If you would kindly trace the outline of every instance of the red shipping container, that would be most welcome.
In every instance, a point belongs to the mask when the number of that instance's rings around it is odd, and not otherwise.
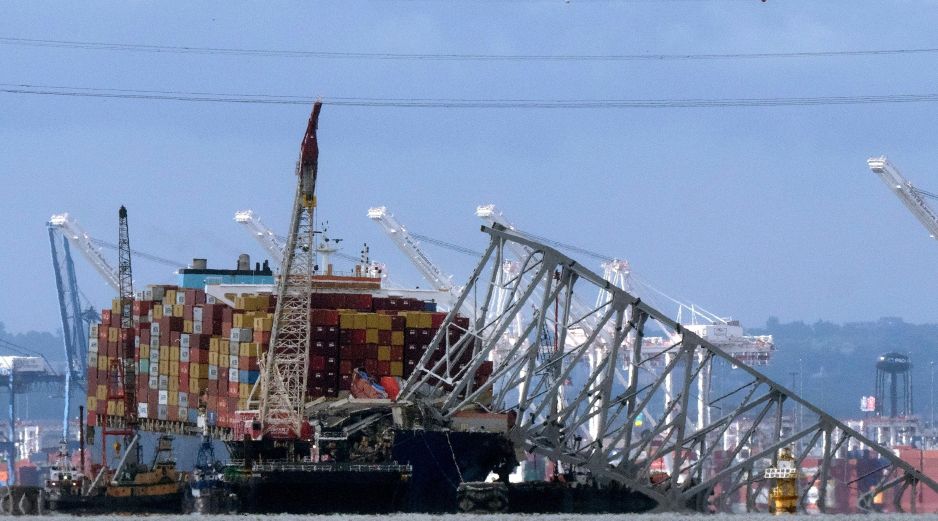
[[[326,361],[325,357],[321,356],[310,356],[310,369],[314,371],[321,371],[325,369],[326,365]]]
[[[396,315],[391,317],[391,326],[393,331],[403,331],[406,326],[406,317]]]
[[[437,329],[441,326],[446,316],[446,313],[431,313],[431,328]]]
[[[178,388],[179,392],[189,392],[189,381],[188,377],[184,378],[183,379],[181,375],[178,384]]]
[[[339,335],[339,326],[319,325],[317,326],[312,326],[311,336],[313,341],[334,341],[338,339]]]
[[[183,308],[183,319],[189,321],[193,320],[193,307],[190,305],[186,304]]]
[[[353,364],[352,360],[341,360],[339,363],[339,375],[348,375],[352,374]]]
[[[365,350],[363,358],[368,359],[372,359],[377,360],[378,356],[378,344],[365,344]]]
[[[378,343],[381,345],[389,345],[391,342],[391,330],[378,330]]]
[[[223,321],[221,327],[221,336],[224,338],[230,338],[230,331],[232,326],[230,321]]]
[[[237,382],[229,382],[227,392],[229,397],[239,397],[240,387],[239,389],[240,384]]]
[[[404,357],[404,346],[390,346],[390,357],[392,361],[403,361]]]
[[[253,339],[255,343],[264,344],[269,344],[271,332],[267,331],[254,331],[253,335]]]
[[[370,375],[374,375],[377,371],[378,363],[376,359],[365,359],[363,364],[366,372]]]
[[[390,361],[377,361],[376,371],[377,375],[386,376],[390,374]]]
[[[328,326],[339,326],[339,313],[334,309],[311,309],[311,325]]]
[[[101,319],[102,323],[107,323],[108,325],[111,321],[111,316],[112,314],[110,309],[103,309],[101,312]]]
[[[202,334],[209,336],[218,336],[222,334],[222,322],[219,320],[209,320],[203,318],[202,325]]]
[[[144,344],[149,345],[151,336],[149,327],[146,328],[139,331],[138,336],[140,340],[140,344]]]
[[[343,374],[339,375],[338,389],[342,390],[349,390],[351,385],[351,381],[352,377],[350,373],[348,374]]]

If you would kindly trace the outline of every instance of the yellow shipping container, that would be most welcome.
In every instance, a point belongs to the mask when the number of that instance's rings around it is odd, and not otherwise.
[[[391,331],[391,346],[404,346],[404,331]]]
[[[109,368],[109,363],[107,355],[98,355],[98,362],[97,367],[99,371],[107,371]]]
[[[389,363],[390,367],[390,375],[393,376],[399,376],[397,377],[403,376],[403,362],[397,361],[393,361]]]
[[[184,315],[184,305],[181,304],[177,304],[173,303],[172,306],[173,313],[173,317],[183,317]]]
[[[219,348],[218,353],[221,355],[228,354],[230,350],[230,341],[226,339],[221,339],[219,342]]]
[[[156,305],[151,308],[153,316],[153,320],[156,321],[162,318],[163,318],[163,310],[161,305]]]
[[[193,321],[191,320],[184,320],[183,325],[183,332],[186,333],[192,334],[193,332]]]
[[[341,329],[354,329],[355,323],[355,318],[354,313],[340,313],[339,318],[339,324]]]
[[[161,346],[160,348],[159,357],[160,361],[168,361],[169,359],[169,354],[171,349],[170,346]]]
[[[148,359],[149,357],[150,352],[150,348],[149,344],[141,344],[140,347],[140,351],[139,358],[142,359]]]
[[[168,375],[169,373],[169,360],[160,360],[159,362],[158,369],[158,373],[161,375]]]
[[[229,355],[225,354],[221,354],[217,356],[218,360],[218,364],[217,365],[222,369],[227,369],[229,366]]]
[[[97,400],[102,401],[107,400],[107,385],[103,384],[99,384],[96,388],[96,392],[95,396]]]
[[[373,313],[364,314],[366,322],[366,328],[371,329],[378,329],[379,323],[378,315]]]
[[[174,392],[170,391],[168,394],[168,405],[171,406],[178,406],[178,392]]]
[[[239,398],[244,399],[249,399],[250,395],[252,384],[242,383],[239,386]]]
[[[378,346],[378,361],[390,361],[390,346]]]
[[[163,304],[172,305],[176,303],[176,290],[168,289],[164,292],[164,296],[162,300]]]
[[[367,314],[361,313],[357,313],[353,315],[353,329],[367,329]]]
[[[374,344],[378,343],[378,339],[379,337],[377,329],[366,329],[366,338],[365,342],[367,343]]]
[[[120,299],[112,299],[112,303],[111,310],[112,314],[116,315],[120,315],[121,314],[121,310]]]
[[[258,331],[264,332],[271,331],[272,327],[272,318],[266,316],[262,317],[256,317],[253,322],[253,330]]]
[[[418,320],[419,328],[426,329],[432,328],[432,317],[431,313],[421,312],[418,315]]]
[[[190,362],[190,378],[193,379],[207,378],[208,371],[207,368],[207,364],[201,363]]]
[[[178,362],[179,360],[180,351],[180,347],[176,346],[170,346],[169,351],[169,360]]]
[[[170,378],[168,384],[168,389],[170,392],[170,396],[178,395],[179,387],[179,383],[178,379]]]
[[[218,360],[219,356],[217,352],[211,352],[209,353],[208,364],[211,365],[218,365]]]
[[[119,328],[113,327],[109,327],[108,330],[108,341],[111,342],[117,342],[119,339]]]
[[[221,341],[221,337],[214,336],[210,338],[209,347],[209,351],[217,353],[219,350],[219,342]]]
[[[178,360],[176,361],[170,361],[169,364],[169,376],[178,378],[179,374],[179,364]]]
[[[86,405],[87,413],[90,414],[96,410],[97,406],[97,398],[94,396],[88,396],[86,400]]]
[[[392,324],[392,319],[390,315],[378,314],[378,330],[391,330]]]
[[[419,328],[419,319],[418,312],[404,312],[403,314],[406,319],[406,327],[412,329]]]

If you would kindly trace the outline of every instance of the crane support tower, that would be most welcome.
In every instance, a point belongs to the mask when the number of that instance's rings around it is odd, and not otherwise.
[[[260,416],[263,434],[273,439],[297,439],[308,435],[304,415],[311,334],[309,318],[315,266],[315,243],[314,214],[316,205],[315,190],[318,162],[317,126],[322,102],[317,100],[313,107],[306,132],[302,141],[297,169],[297,186],[290,228],[277,287],[277,299],[269,351],[263,361],[261,387]]]
[[[938,215],[927,202],[926,198],[935,198],[935,195],[917,188],[899,173],[895,166],[890,163],[885,156],[869,158],[867,162],[871,171],[879,177],[896,195],[913,215],[926,229],[932,239],[938,238]]]
[[[133,337],[125,333],[133,327],[132,318],[133,295],[132,273],[128,219],[126,207],[121,206],[119,210],[119,252],[118,273],[122,336]],[[125,408],[125,418],[128,429],[133,430],[137,426],[136,375],[134,357],[134,346],[132,341],[127,341],[122,338],[121,362],[123,366],[123,393]]]

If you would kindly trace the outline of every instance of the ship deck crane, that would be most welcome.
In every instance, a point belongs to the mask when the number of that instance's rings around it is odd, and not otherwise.
[[[917,188],[912,183],[902,176],[898,170],[889,162],[885,156],[869,158],[867,162],[871,171],[879,177],[902,202],[912,214],[925,228],[932,239],[938,238],[938,215],[925,198],[936,199],[938,196]]]

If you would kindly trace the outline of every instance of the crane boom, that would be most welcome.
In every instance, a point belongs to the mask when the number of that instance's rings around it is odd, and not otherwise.
[[[421,249],[419,243],[407,230],[404,226],[399,223],[391,212],[385,206],[369,208],[367,216],[381,226],[388,236],[411,261],[425,279],[438,291],[446,293],[456,293],[454,297],[458,296],[458,291],[455,291],[451,275],[445,273],[437,266],[431,260]]]
[[[116,291],[121,290],[117,271],[108,263],[100,249],[94,242],[93,238],[79,225],[77,221],[71,218],[68,213],[54,214],[50,219],[49,225],[60,229],[65,237],[78,249],[111,287]]]
[[[938,237],[938,216],[925,199],[922,191],[916,188],[911,182],[904,178],[894,166],[888,161],[886,156],[870,158],[867,162],[870,170],[880,178],[896,195],[913,215],[926,229],[934,240]]]
[[[277,300],[268,352],[263,360],[260,407],[260,417],[264,434],[276,439],[297,439],[309,435],[305,426],[304,416],[311,336],[310,315],[315,256],[314,213],[316,205],[315,192],[318,164],[317,130],[322,101],[317,101],[314,105],[302,143],[296,171],[298,178],[290,228],[277,287]]]
[[[281,264],[283,261],[283,256],[284,245],[282,240],[268,227],[263,223],[253,210],[248,209],[239,211],[235,213],[234,220],[245,227],[245,228],[258,242],[267,253],[275,264]]]

